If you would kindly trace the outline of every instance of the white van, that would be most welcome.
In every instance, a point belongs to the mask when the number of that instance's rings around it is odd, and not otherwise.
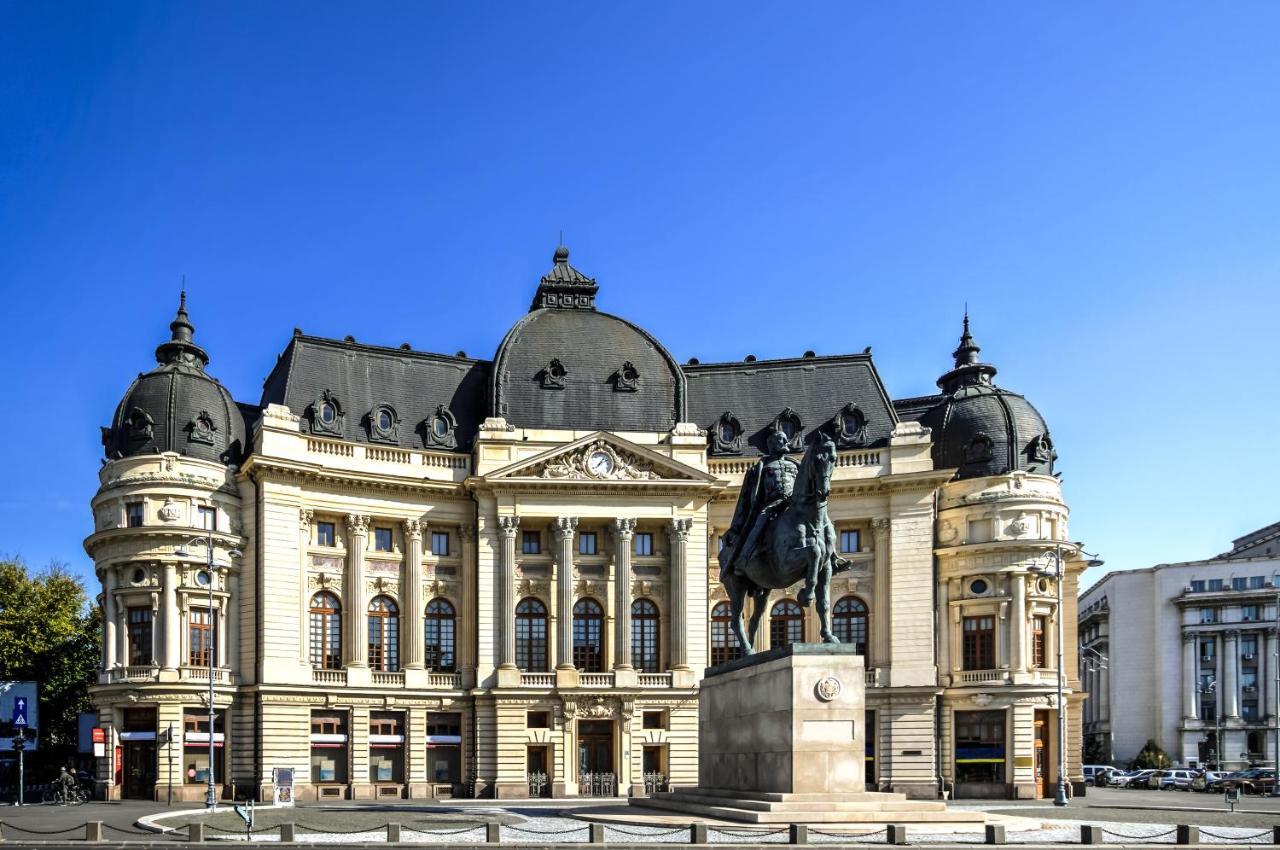
[[[1109,784],[1110,773],[1119,772],[1118,768],[1107,765],[1083,765],[1083,773],[1086,786],[1105,786]]]

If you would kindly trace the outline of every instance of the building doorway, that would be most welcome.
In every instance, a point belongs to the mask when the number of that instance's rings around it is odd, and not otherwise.
[[[584,796],[616,796],[616,776],[614,772],[614,757],[613,722],[605,720],[580,720],[578,724],[578,767],[579,795]]]
[[[126,741],[123,746],[124,754],[124,770],[122,796],[129,799],[153,800],[157,776],[156,744],[154,740],[148,741]]]
[[[552,789],[551,780],[551,768],[548,745],[530,745],[527,751],[527,779],[530,797],[550,797]]]
[[[865,774],[865,789],[871,791],[878,791],[878,773],[876,757],[877,728],[876,723],[876,711],[867,709],[864,716],[865,758],[864,762]]]
[[[1044,798],[1051,796],[1049,788],[1049,766],[1050,762],[1049,731],[1049,712],[1042,710],[1036,710],[1033,725],[1034,732],[1033,739],[1033,763],[1035,784],[1037,797]]]

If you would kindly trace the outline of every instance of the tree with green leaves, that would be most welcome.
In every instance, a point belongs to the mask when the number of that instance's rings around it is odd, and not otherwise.
[[[0,559],[0,681],[37,681],[39,688],[39,731],[42,747],[67,752],[74,750],[77,742],[77,714],[90,708],[88,689],[95,681],[101,658],[101,618],[98,606],[90,603],[83,584],[62,565],[55,564],[35,573],[19,558]]]
[[[1171,766],[1170,758],[1154,739],[1148,739],[1131,764],[1133,769],[1164,769]]]

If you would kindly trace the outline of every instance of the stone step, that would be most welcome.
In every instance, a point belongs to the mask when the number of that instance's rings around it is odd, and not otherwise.
[[[915,801],[899,800],[877,801],[853,801],[826,799],[819,801],[776,801],[722,797],[707,795],[701,792],[680,791],[654,795],[648,799],[673,800],[700,805],[723,806],[753,811],[769,812],[776,811],[809,812],[835,811],[848,813],[861,812],[899,812],[904,811],[927,812],[943,812],[947,810],[945,804],[939,801]]]
[[[795,793],[742,791],[730,789],[710,788],[679,787],[670,792],[663,793],[691,793],[703,796],[710,796],[740,800],[744,799],[774,802],[828,802],[832,801],[867,802],[891,802],[904,801],[908,798],[905,793],[889,792],[860,792],[833,794],[827,793]]]
[[[836,811],[829,808],[817,811],[802,811],[789,808],[770,811],[747,809],[729,805],[727,800],[718,805],[701,803],[669,796],[660,799],[653,797],[631,801],[632,806],[678,812],[746,823],[769,824],[801,823],[850,824],[919,824],[924,823],[947,824],[982,824],[986,820],[982,812],[908,809],[899,811],[875,810],[849,811]]]

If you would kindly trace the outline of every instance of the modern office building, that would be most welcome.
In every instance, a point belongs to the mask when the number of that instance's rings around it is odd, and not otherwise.
[[[130,384],[103,435],[106,451],[87,546],[103,586],[104,666],[93,696],[111,743],[99,766],[105,796],[201,798],[211,765],[220,793],[269,796],[277,769],[290,769],[300,798],[642,794],[657,786],[697,782],[697,687],[704,668],[737,655],[715,557],[743,480],[771,432],[782,431],[795,453],[820,428],[839,446],[829,508],[851,569],[835,578],[832,597],[835,633],[867,656],[867,775],[875,786],[916,795],[1027,796],[1048,794],[1056,759],[1055,625],[1064,619],[1070,776],[1079,779],[1079,706],[1074,634],[1078,547],[1070,541],[1049,428],[1025,398],[997,386],[967,328],[935,395],[892,401],[868,353],[680,365],[657,339],[628,321],[597,310],[597,283],[573,267],[561,247],[532,300],[489,360],[293,334],[254,403],[239,403],[211,375],[183,302],[151,370]],[[758,649],[818,639],[813,614],[788,591],[770,597]],[[1060,548],[1067,565],[1062,613],[1045,570]],[[206,698],[211,677],[215,715],[211,729]]]
[[[1127,765],[1151,738],[1178,763],[1189,765],[1219,764],[1228,769],[1275,761],[1274,723],[1279,704],[1276,689],[1277,661],[1276,603],[1280,568],[1280,523],[1238,538],[1229,551],[1213,558],[1109,573],[1083,593],[1079,602],[1080,674],[1089,696],[1084,713],[1084,758],[1088,763]]]

